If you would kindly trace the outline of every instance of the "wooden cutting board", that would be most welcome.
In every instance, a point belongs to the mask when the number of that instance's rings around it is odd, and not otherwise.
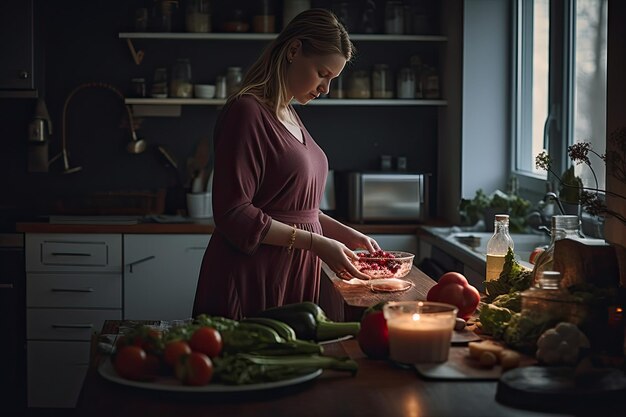
[[[589,406],[595,404],[602,404],[606,405],[623,401],[626,395],[626,377],[623,372],[617,369],[597,369],[580,374],[572,367],[552,367],[530,366],[512,370],[502,375],[498,383],[496,395],[496,400],[504,404],[515,407],[546,411],[555,410],[563,411],[565,406],[570,410],[575,410],[579,407]]]
[[[498,380],[503,374],[502,368],[499,364],[491,368],[483,368],[476,359],[469,357],[469,347],[463,347],[451,346],[449,354],[448,361],[438,364],[415,364],[414,366],[419,375],[425,378],[431,379],[450,380]],[[522,356],[521,366],[528,366],[536,362],[533,358]]]

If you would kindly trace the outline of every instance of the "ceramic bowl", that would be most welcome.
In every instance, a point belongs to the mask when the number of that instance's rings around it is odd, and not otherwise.
[[[216,89],[215,85],[205,84],[197,84],[195,85],[194,86],[194,96],[197,98],[202,98],[209,99],[214,98],[216,90]]]

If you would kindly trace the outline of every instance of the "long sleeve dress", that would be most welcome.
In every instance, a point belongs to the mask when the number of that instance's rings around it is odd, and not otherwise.
[[[261,244],[273,219],[318,234],[322,233],[319,217],[319,205],[324,189],[328,168],[327,157],[298,119],[303,135],[303,143],[294,137],[269,109],[253,97],[245,95],[228,103],[221,113],[216,124],[214,139],[215,157],[213,191],[213,209],[215,229],[204,256],[199,277],[193,310],[194,317],[202,313],[240,319],[270,307],[307,300],[317,302],[319,297],[320,261],[312,251],[295,249],[288,253],[286,247]]]

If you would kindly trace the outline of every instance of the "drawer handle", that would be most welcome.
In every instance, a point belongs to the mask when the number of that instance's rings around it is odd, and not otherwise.
[[[14,287],[14,285],[9,283],[10,284],[0,284],[0,290],[3,289],[13,289]]]
[[[52,252],[51,255],[54,256],[76,256],[89,257],[93,255],[89,253],[85,253],[67,252]]]
[[[155,259],[155,256],[150,256],[143,258],[131,263],[129,263],[129,272],[132,273],[133,273],[133,266],[146,262],[150,260]]]
[[[95,292],[93,288],[76,289],[66,288],[52,288],[51,291],[54,292],[61,292],[80,293],[88,293]]]
[[[51,327],[57,329],[64,329],[62,328],[69,329],[89,329],[93,328],[93,324],[52,324]]]

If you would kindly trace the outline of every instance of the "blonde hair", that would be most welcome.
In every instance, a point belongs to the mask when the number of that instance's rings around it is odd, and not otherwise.
[[[246,73],[239,91],[233,95],[231,99],[240,97],[246,94],[252,95],[272,108],[277,117],[280,109],[288,104],[291,97],[287,97],[286,77],[288,61],[287,56],[289,47],[294,40],[299,40],[302,44],[302,51],[304,55],[327,55],[339,53],[348,61],[353,57],[355,49],[345,28],[331,11],[317,8],[307,10],[297,15],[265,49],[262,54]]]

